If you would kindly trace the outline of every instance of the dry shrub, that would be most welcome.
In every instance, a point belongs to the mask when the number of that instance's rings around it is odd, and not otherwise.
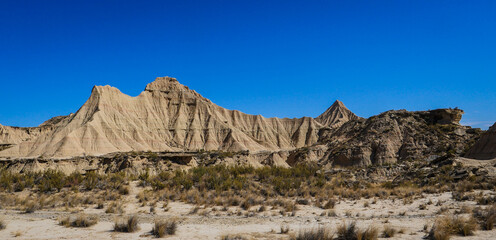
[[[129,191],[129,187],[125,186],[120,186],[118,189],[119,194],[124,195],[128,195],[130,190]]]
[[[200,208],[201,207],[196,206],[190,210],[189,214],[197,214],[199,212]]]
[[[287,234],[288,233],[290,229],[289,230],[289,226],[281,226],[280,229],[280,234]]]
[[[496,222],[496,204],[492,206],[484,209],[479,207],[473,210],[473,216],[477,219],[482,230],[492,230]]]
[[[246,240],[246,238],[242,236],[238,235],[225,235],[221,237],[221,240]]]
[[[299,232],[297,236],[293,237],[292,240],[332,240],[334,236],[329,230],[323,227],[318,227],[320,228],[301,231]]]
[[[435,223],[426,237],[428,239],[436,240],[445,239],[449,239],[449,235],[471,236],[477,228],[476,222],[472,217],[466,218],[459,217],[453,216],[445,216],[437,219]]]
[[[156,220],[154,226],[152,230],[152,234],[157,237],[159,238],[163,237],[167,235],[174,235],[177,229],[177,222],[174,220]]]
[[[382,237],[385,238],[389,238],[394,237],[394,236],[397,232],[397,230],[391,226],[389,225],[385,225],[382,233]]]
[[[105,211],[105,213],[116,213],[120,214],[124,212],[123,208],[121,204],[118,204],[114,202],[112,202],[107,208]]]
[[[22,232],[21,231],[17,231],[12,233],[13,237],[18,237],[22,236]]]
[[[59,220],[59,225],[67,227],[69,227],[71,222],[70,219],[69,215],[68,217],[63,218]]]
[[[114,231],[119,232],[129,232],[129,233],[137,231],[139,229],[138,224],[138,218],[135,216],[129,216],[127,220],[123,220],[121,219],[116,221],[114,225]]]
[[[378,229],[370,225],[367,229],[363,230],[357,228],[356,226],[356,222],[351,222],[353,223],[349,224],[344,223],[337,228],[337,233],[338,235],[337,240],[374,240],[378,238]]]
[[[58,224],[67,227],[75,227],[84,228],[89,227],[95,225],[98,221],[99,220],[95,217],[88,217],[88,216],[84,214],[80,214],[75,219],[71,221],[71,219],[69,216],[61,219]]]
[[[372,226],[370,226],[367,229],[363,230],[358,230],[356,237],[357,240],[376,240],[378,237],[378,229]]]
[[[259,207],[261,208],[258,209],[258,212],[262,212],[266,211],[266,207],[263,205]]]
[[[36,202],[30,201],[28,202],[27,202],[24,209],[24,213],[33,213],[37,210],[39,209],[39,205]]]
[[[0,230],[2,230],[6,228],[6,224],[1,218],[0,220]]]
[[[323,206],[323,209],[333,209],[335,207],[336,201],[337,200],[331,199]]]
[[[81,214],[77,216],[75,220],[71,222],[71,226],[73,227],[77,227],[84,228],[89,227],[95,225],[98,221],[99,220],[95,217],[88,217],[88,216],[84,214]]]

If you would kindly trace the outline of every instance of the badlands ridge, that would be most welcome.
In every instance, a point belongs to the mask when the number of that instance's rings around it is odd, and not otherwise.
[[[266,118],[259,115],[250,115],[234,110],[228,110],[217,105],[170,77],[161,77],[148,84],[143,92],[137,97],[132,97],[122,93],[116,88],[108,86],[95,86],[87,102],[74,114],[53,118],[37,127],[24,128],[4,126],[0,125],[0,159],[65,159],[84,156],[98,156],[113,153],[137,151],[138,152],[187,152],[214,151],[255,154],[265,153],[291,165],[301,161],[314,161],[320,164],[363,165],[390,163],[407,159],[428,158],[448,152],[461,156],[484,159],[496,158],[495,125],[486,134],[479,130],[458,124],[464,111],[457,109],[441,109],[429,111],[409,112],[404,110],[390,111],[366,119],[358,117],[338,101],[316,118],[307,117],[291,119],[285,118]]]

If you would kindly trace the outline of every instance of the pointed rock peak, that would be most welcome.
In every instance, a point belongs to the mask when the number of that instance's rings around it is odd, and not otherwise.
[[[321,116],[326,114],[327,113],[338,111],[348,112],[353,114],[344,104],[344,103],[338,100],[336,100]]]
[[[317,121],[326,126],[333,127],[338,127],[347,122],[351,120],[355,120],[360,118],[357,116],[347,108],[346,107],[341,101],[337,100],[326,110],[326,111],[316,118]]]
[[[330,106],[332,107],[333,106],[337,106],[346,108],[344,104],[342,104],[344,103],[338,100],[337,100]]]

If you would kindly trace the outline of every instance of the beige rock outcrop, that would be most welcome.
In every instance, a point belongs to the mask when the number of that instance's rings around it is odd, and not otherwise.
[[[470,158],[482,160],[496,159],[496,122],[486,133],[482,135],[478,141],[472,146],[465,156],[465,157]]]
[[[318,142],[328,142],[328,152],[321,160],[322,164],[331,163],[335,165],[364,165],[392,163],[409,159],[426,159],[448,153],[461,154],[469,142],[479,136],[480,132],[469,127],[461,126],[458,122],[461,118],[462,110],[448,109],[436,109],[438,110],[411,112],[404,110],[393,110],[365,119],[361,119],[347,122],[340,128],[323,132]]]
[[[0,145],[14,145],[35,138],[40,135],[44,133],[52,131],[60,121],[68,117],[69,116],[59,116],[50,119],[46,121],[37,127],[16,127],[6,126],[0,125]]]

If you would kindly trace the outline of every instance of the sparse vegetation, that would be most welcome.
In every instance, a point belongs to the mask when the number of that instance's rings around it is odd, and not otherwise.
[[[287,234],[288,233],[290,229],[289,230],[289,226],[284,226],[284,225],[280,227],[280,234]]]
[[[383,230],[382,233],[381,237],[385,238],[389,238],[394,237],[397,232],[397,230],[391,226],[389,225],[385,225]]]
[[[137,231],[139,228],[138,224],[138,220],[137,216],[133,216],[135,215],[131,216],[130,216],[126,219],[118,219],[114,224],[114,231],[119,232],[127,232],[129,233]]]
[[[153,230],[152,228],[152,233],[155,237],[160,238],[161,238],[167,235],[174,235],[177,229],[177,222],[174,220],[155,220]]]
[[[224,235],[226,236],[222,236],[221,239],[222,240],[244,240],[248,239],[240,235]]]
[[[39,205],[35,202],[34,201],[31,201],[27,202],[24,209],[24,213],[30,214],[28,213],[33,213],[37,210],[39,209]]]
[[[0,230],[2,230],[6,228],[6,222],[5,224],[4,220],[0,219]]]
[[[335,237],[334,236],[328,229],[323,227],[319,227],[319,228],[301,231],[291,240],[331,240]]]
[[[88,216],[84,214],[80,214],[73,220],[71,220],[71,218],[69,216],[65,218],[62,218],[59,222],[60,225],[68,227],[73,227],[84,228],[89,227],[95,225],[98,221],[99,220],[95,217],[88,217]]]
[[[479,207],[473,210],[473,215],[477,220],[482,230],[491,230],[493,229],[495,224],[496,224],[496,205],[493,205],[493,206],[485,208],[486,209]]]
[[[337,228],[337,240],[374,240],[378,238],[378,229],[372,226],[370,226],[367,228],[362,230],[357,227],[356,226],[356,222],[353,222],[349,224],[348,223],[344,223]]]
[[[449,235],[469,236],[473,235],[477,227],[475,220],[472,218],[465,218],[454,216],[446,216],[444,217],[438,218],[426,237],[427,239],[436,240],[445,239],[449,239]]]

